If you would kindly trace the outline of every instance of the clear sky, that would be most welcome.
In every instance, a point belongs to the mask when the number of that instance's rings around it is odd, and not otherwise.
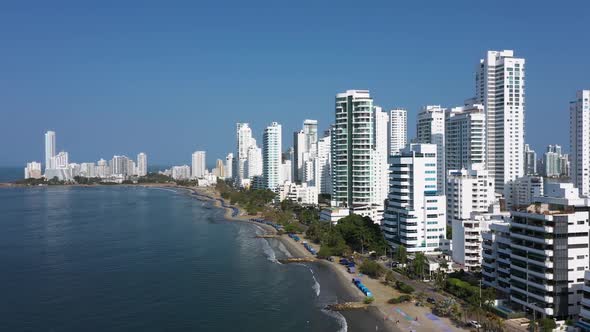
[[[19,1],[0,4],[0,165],[20,165],[31,160],[44,161],[43,133],[49,129],[57,131],[58,149],[68,151],[74,162],[94,161],[117,154],[135,155],[144,150],[152,164],[188,163],[193,150],[208,150],[208,165],[235,149],[235,122],[250,122],[258,138],[266,125],[275,120],[283,125],[283,147],[292,144],[292,132],[300,127],[305,118],[318,119],[322,130],[333,121],[335,94],[347,89],[369,89],[377,105],[408,108],[410,137],[415,133],[415,115],[423,104],[459,105],[474,94],[474,68],[487,49],[514,49],[517,56],[526,57],[526,140],[540,153],[547,144],[561,144],[568,150],[568,104],[578,89],[590,89],[590,1],[545,2],[533,1],[390,1],[373,1],[241,1],[233,3],[222,1],[101,1],[92,6],[87,1]]]

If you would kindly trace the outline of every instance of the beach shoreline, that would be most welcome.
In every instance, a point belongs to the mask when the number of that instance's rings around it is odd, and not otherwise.
[[[263,228],[268,235],[276,235],[275,239],[284,245],[293,257],[316,259],[316,257],[306,250],[301,243],[297,242],[286,234],[279,235],[277,231],[271,226],[264,224],[251,221],[250,219],[257,217],[247,215],[243,209],[230,205],[214,188],[194,187],[176,187],[180,189],[187,189],[192,195],[207,199],[217,208],[225,209],[224,218],[231,221],[237,221],[251,223]],[[355,309],[354,313],[350,312],[341,312],[347,321],[349,327],[356,326],[355,330],[373,330],[398,332],[402,330],[392,322],[388,320],[383,319],[384,313],[376,306],[370,306],[364,309]],[[341,297],[350,299],[355,302],[362,302],[365,297],[352,283],[352,275],[348,274],[344,267],[326,260],[318,259],[311,264],[320,265],[330,273],[338,283],[338,289],[342,291]],[[231,215],[236,211],[232,209],[237,209],[238,215]],[[308,243],[317,249],[317,245],[308,242]]]

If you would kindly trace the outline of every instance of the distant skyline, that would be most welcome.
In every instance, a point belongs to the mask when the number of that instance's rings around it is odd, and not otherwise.
[[[192,152],[206,150],[208,167],[235,150],[235,122],[249,122],[257,140],[261,142],[263,129],[275,120],[283,126],[283,149],[292,144],[292,132],[301,128],[304,119],[318,119],[320,133],[334,121],[334,95],[349,89],[369,89],[375,104],[386,110],[399,107],[408,109],[408,139],[415,137],[415,117],[423,105],[458,106],[474,95],[476,65],[488,50],[514,49],[516,56],[526,58],[526,141],[540,156],[547,144],[560,144],[569,152],[569,103],[580,89],[590,89],[590,47],[584,39],[590,17],[590,2],[575,1],[553,6],[531,1],[515,2],[501,1],[485,7],[468,1],[423,3],[393,4],[389,2],[354,3],[328,2],[301,4],[236,2],[233,7],[184,2],[170,8],[156,2],[102,2],[99,7],[88,7],[80,2],[64,1],[59,3],[31,2],[0,5],[0,73],[0,165],[21,166],[32,160],[44,162],[44,133],[51,129],[57,133],[56,151],[67,150],[73,162],[95,161],[122,153],[134,158],[140,151],[148,154],[150,165],[190,164]]]

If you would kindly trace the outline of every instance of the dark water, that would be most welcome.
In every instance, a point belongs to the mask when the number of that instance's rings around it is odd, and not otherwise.
[[[22,180],[24,177],[24,167],[26,166],[20,167],[14,167],[0,166],[0,183],[5,182],[13,182],[18,180]]]
[[[0,331],[340,331],[348,324],[348,331],[364,331],[368,321],[355,318],[346,323],[342,315],[323,311],[325,304],[351,299],[334,295],[343,293],[341,287],[324,265],[281,265],[274,260],[289,254],[280,241],[254,238],[259,226],[224,220],[220,209],[213,208],[184,194],[164,189],[132,187],[49,187],[0,189]]]

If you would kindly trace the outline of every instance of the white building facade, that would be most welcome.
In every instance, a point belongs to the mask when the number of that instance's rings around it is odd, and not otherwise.
[[[448,109],[446,113],[445,128],[446,170],[453,170],[468,169],[471,164],[485,164],[486,159],[485,126],[485,115],[483,105],[477,104],[468,104],[464,106]]]
[[[204,151],[195,151],[192,155],[192,162],[191,177],[194,178],[201,178],[205,176],[206,172],[206,152]]]
[[[381,226],[387,243],[395,248],[403,245],[410,252],[430,252],[441,251],[446,241],[446,201],[445,196],[439,194],[437,183],[437,146],[433,144],[411,144],[399,154],[391,158],[390,192],[387,206]]]
[[[405,109],[397,108],[389,111],[390,115],[389,132],[390,143],[389,146],[389,155],[392,156],[398,154],[407,144],[407,112]]]
[[[571,169],[570,173],[571,179],[575,186],[580,189],[580,194],[586,197],[590,195],[590,90],[581,90],[576,93],[576,99],[570,102],[570,153]]]
[[[280,184],[280,173],[282,154],[282,134],[281,125],[274,121],[270,126],[266,127],[263,134],[263,175],[264,187],[267,189],[274,190],[278,189],[278,185]]]
[[[446,175],[445,164],[445,112],[446,110],[438,105],[429,105],[424,107],[418,115],[417,124],[416,142],[424,144],[435,144],[437,148],[437,182],[439,193],[444,196],[446,182],[445,179]]]
[[[512,49],[502,51],[488,51],[486,57],[480,60],[476,72],[476,96],[477,102],[484,105],[487,125],[486,132],[487,156],[486,165],[495,180],[495,187],[499,194],[503,192],[505,184],[524,175],[524,138],[525,96],[525,59],[515,57]]]
[[[147,174],[148,167],[147,162],[147,155],[142,152],[137,155],[137,175],[140,176],[146,176]]]

